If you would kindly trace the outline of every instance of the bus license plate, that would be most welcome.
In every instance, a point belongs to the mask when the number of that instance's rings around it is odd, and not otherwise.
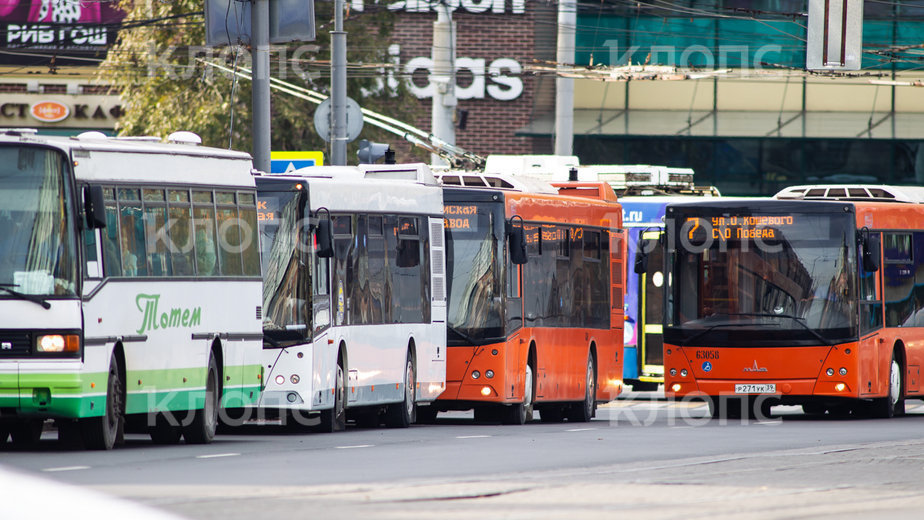
[[[776,393],[776,384],[735,384],[735,394],[757,394]]]

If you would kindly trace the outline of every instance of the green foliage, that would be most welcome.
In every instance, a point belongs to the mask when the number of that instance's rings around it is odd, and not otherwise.
[[[205,48],[203,0],[174,0],[170,2],[121,0],[120,7],[128,14],[124,22],[130,26],[120,31],[117,42],[100,68],[99,76],[122,93],[124,113],[117,128],[121,135],[155,135],[163,137],[176,130],[189,130],[199,134],[206,146],[228,147],[230,137],[232,148],[251,151],[251,83],[209,66],[198,60],[208,60],[226,65],[250,68],[250,57],[247,49]],[[404,121],[413,122],[421,106],[401,83],[394,92],[380,86],[386,83],[384,69],[356,66],[388,62],[387,47],[393,24],[393,14],[384,9],[347,18],[344,28],[348,35],[348,95],[364,107]],[[271,76],[329,95],[329,32],[332,28],[332,2],[316,3],[317,41],[273,47],[271,55]],[[314,104],[273,89],[272,94],[272,150],[322,150],[329,154],[328,145],[315,133],[313,121]],[[402,139],[366,123],[360,138],[397,144]],[[348,161],[356,163],[357,140],[348,147]],[[233,113],[233,132],[229,133]]]

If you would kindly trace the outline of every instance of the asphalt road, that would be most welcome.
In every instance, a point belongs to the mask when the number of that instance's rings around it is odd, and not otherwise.
[[[924,407],[917,401],[908,402],[908,416],[887,420],[803,416],[799,408],[775,407],[773,419],[761,421],[721,421],[707,419],[705,405],[621,400],[598,410],[597,418],[589,423],[529,424],[520,427],[473,423],[469,413],[443,414],[435,425],[417,426],[402,430],[349,428],[336,434],[295,434],[275,426],[248,427],[205,446],[156,446],[143,435],[129,435],[125,446],[111,452],[70,451],[54,441],[55,433],[47,431],[40,446],[29,450],[0,446],[0,467],[99,491],[187,518],[474,518],[610,518],[629,515],[648,519],[677,518],[921,518],[924,513]]]

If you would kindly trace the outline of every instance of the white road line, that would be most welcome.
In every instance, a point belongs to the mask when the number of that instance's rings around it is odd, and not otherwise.
[[[489,438],[492,436],[488,435],[470,435],[466,436],[456,436],[457,439],[465,439],[484,438]]]
[[[598,429],[596,428],[576,428],[572,429],[564,430],[567,432],[573,432],[590,431]]]
[[[48,472],[55,472],[72,471],[79,470],[90,469],[90,466],[69,466],[65,467],[47,468],[41,471]]]
[[[228,457],[239,456],[241,453],[223,453],[219,454],[199,455],[194,458],[201,459],[208,459],[213,458]]]
[[[336,446],[335,449],[348,449],[365,448],[374,447],[374,445],[365,444],[365,445],[340,446]]]

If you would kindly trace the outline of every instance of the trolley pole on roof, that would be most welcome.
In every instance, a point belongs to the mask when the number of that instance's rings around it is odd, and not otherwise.
[[[343,30],[343,22],[344,0],[335,0],[334,6],[335,14],[335,30],[331,32],[331,130],[330,134],[331,142],[331,165],[346,165],[347,125],[347,107],[346,68],[347,64],[346,53],[346,34]]]
[[[270,120],[269,43],[269,0],[254,0],[251,17],[253,71],[252,75],[253,143],[253,165],[259,171],[270,172],[271,129]]]

